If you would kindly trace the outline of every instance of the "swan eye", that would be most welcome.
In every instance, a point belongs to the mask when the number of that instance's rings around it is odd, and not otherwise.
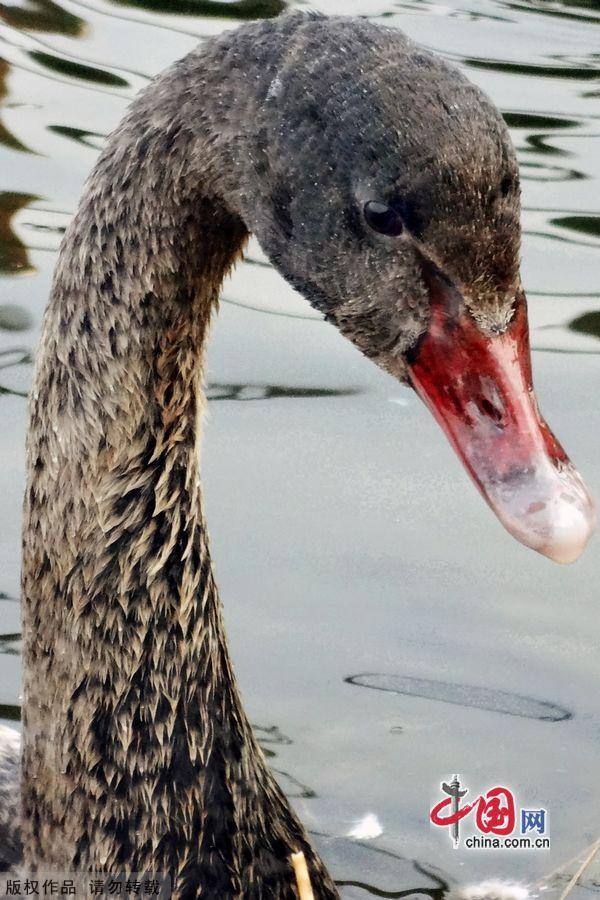
[[[390,236],[397,236],[401,234],[404,228],[402,219],[396,210],[384,203],[377,201],[368,201],[364,207],[364,213],[365,219],[370,228],[379,233]]]

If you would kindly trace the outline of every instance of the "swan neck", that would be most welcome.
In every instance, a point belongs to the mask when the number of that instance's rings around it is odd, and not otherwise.
[[[303,849],[326,898],[338,895],[267,767],[242,709],[228,653],[202,509],[198,448],[202,407],[202,358],[211,315],[225,274],[238,256],[248,233],[231,200],[235,193],[226,125],[205,86],[223,83],[226,56],[217,42],[207,54],[190,54],[138,98],[100,156],[62,246],[44,324],[31,400],[23,542],[24,703],[22,804],[25,869],[169,872],[177,881],[175,896],[195,896],[210,884],[211,896],[258,896],[267,882],[276,897],[290,896],[290,852]]]
[[[202,510],[198,452],[202,406],[202,357],[211,314],[223,277],[239,253],[247,232],[210,187],[210,178],[190,179],[190,158],[198,153],[197,138],[183,132],[180,116],[161,126],[175,99],[160,81],[132,110],[99,159],[62,245],[45,320],[31,402],[23,571],[24,663],[23,830],[26,866],[68,870],[82,866],[119,871],[125,859],[129,871],[169,871],[184,883],[198,881],[200,863],[215,840],[234,858],[237,827],[229,794],[236,782],[257,777],[264,764],[241,708],[228,654]],[[234,879],[223,870],[223,896],[235,893]]]

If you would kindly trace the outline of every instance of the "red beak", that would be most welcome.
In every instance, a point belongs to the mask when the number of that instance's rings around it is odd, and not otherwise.
[[[594,505],[581,478],[539,412],[532,384],[525,294],[518,295],[513,317],[504,333],[490,335],[483,332],[466,309],[462,298],[454,286],[433,266],[424,264],[424,273],[430,290],[431,308],[429,327],[412,352],[408,367],[412,384],[438,421],[477,486],[506,529],[519,541],[560,563],[573,562],[582,552],[595,526]]]

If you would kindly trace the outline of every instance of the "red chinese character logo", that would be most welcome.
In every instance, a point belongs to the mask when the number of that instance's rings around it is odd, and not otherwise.
[[[454,806],[451,796],[441,801],[430,810],[430,821],[434,824],[440,826],[450,826],[456,824],[472,811],[478,800],[472,803],[457,809],[450,809],[446,815],[442,814],[450,805]]]
[[[516,809],[514,797],[511,791],[501,786],[492,788],[484,795],[480,795],[471,803],[461,806],[461,800],[467,793],[467,789],[462,789],[458,777],[457,775],[450,784],[442,783],[442,790],[447,796],[432,808],[429,815],[431,823],[441,827],[448,827],[455,847],[459,845],[459,822],[475,810],[476,827],[481,833],[505,836],[512,833],[516,824]]]
[[[485,834],[508,835],[514,830],[516,822],[516,815],[514,798],[512,792],[503,787],[495,787],[487,792],[485,796],[480,796],[477,801],[476,824],[478,829]]]

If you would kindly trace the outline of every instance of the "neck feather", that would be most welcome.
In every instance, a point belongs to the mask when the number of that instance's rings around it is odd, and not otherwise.
[[[156,83],[135,105],[99,160],[63,243],[45,321],[32,400],[28,447],[29,475],[24,524],[23,606],[25,643],[23,793],[25,863],[30,866],[168,871],[177,878],[181,895],[210,884],[214,896],[254,896],[254,886],[272,883],[272,897],[290,896],[289,852],[303,847],[327,897],[335,895],[300,826],[265,767],[240,704],[225,641],[218,595],[213,579],[199,485],[198,452],[203,346],[222,279],[241,251],[247,228],[225,206],[212,173],[219,165],[209,134],[192,134],[184,108],[188,85],[180,70]]]

